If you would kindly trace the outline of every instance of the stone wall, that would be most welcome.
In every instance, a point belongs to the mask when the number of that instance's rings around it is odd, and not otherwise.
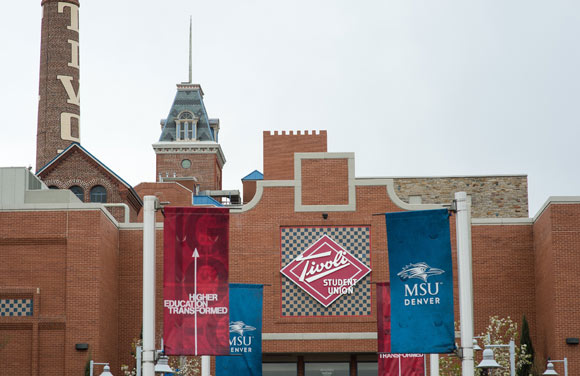
[[[453,200],[454,192],[465,191],[471,197],[473,218],[517,218],[528,217],[528,198],[527,175],[515,175],[513,176],[492,176],[438,177],[414,177],[394,178],[395,191],[400,199],[408,203],[411,196],[420,196],[422,204],[444,204],[449,203]]]

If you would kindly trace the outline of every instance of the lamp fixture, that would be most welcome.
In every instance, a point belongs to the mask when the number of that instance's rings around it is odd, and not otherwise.
[[[95,362],[92,360],[90,360],[90,368],[89,375],[92,376],[93,376],[93,371],[94,365],[104,365],[103,370],[103,372],[99,375],[102,376],[113,376],[113,375],[110,371],[109,363],[99,363]]]
[[[169,358],[165,355],[161,355],[158,360],[156,365],[155,366],[155,373],[161,373],[163,374],[168,373],[172,374],[176,372],[168,365]]]
[[[495,362],[493,350],[491,349],[486,348],[483,352],[483,359],[476,367],[476,368],[480,368],[485,370],[490,369],[502,368],[501,367],[496,361]]]
[[[559,375],[554,368],[554,364],[553,363],[559,362],[564,363],[564,376],[568,376],[568,362],[566,357],[562,360],[551,360],[549,357],[546,371],[541,375]]]
[[[555,371],[554,366],[552,362],[548,362],[546,371],[541,375],[557,375],[559,374]]]

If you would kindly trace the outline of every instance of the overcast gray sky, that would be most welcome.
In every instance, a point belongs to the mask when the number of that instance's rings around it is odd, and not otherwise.
[[[167,115],[175,93],[175,83],[188,80],[188,15],[194,18],[194,81],[203,86],[208,114],[221,120],[220,141],[227,159],[224,171],[224,189],[241,189],[241,178],[255,169],[262,170],[262,130],[328,130],[329,152],[355,152],[357,176],[412,176],[528,174],[531,217],[550,195],[580,195],[580,177],[578,173],[580,124],[580,1],[574,0],[442,0],[432,1],[254,0],[244,1],[126,0],[114,2],[81,0],[80,23],[82,145],[131,184],[155,180],[155,156],[151,146],[160,136],[159,120]],[[0,113],[3,117],[0,135],[0,166],[34,166],[38,88],[41,13],[40,0],[7,2],[0,14]]]

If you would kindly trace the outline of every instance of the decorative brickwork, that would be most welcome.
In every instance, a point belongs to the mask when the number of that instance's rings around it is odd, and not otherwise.
[[[33,303],[32,299],[0,299],[0,316],[14,317],[23,316],[33,316]]]
[[[302,134],[301,130],[295,133],[291,131],[287,133],[283,130],[280,134],[276,131],[272,133],[268,131],[263,132],[263,154],[264,180],[290,180],[294,178],[294,153],[301,152],[327,152],[327,131],[323,130],[318,133],[306,131]]]
[[[348,159],[306,159],[301,162],[302,188],[302,205],[346,205],[349,203],[348,196]]]
[[[528,216],[527,176],[475,176],[471,177],[437,177],[395,178],[395,190],[399,198],[408,203],[410,196],[420,196],[423,204],[448,204],[453,200],[455,192],[464,191],[471,197],[472,207],[472,217],[477,218],[524,218]]]
[[[115,176],[101,166],[82,149],[76,145],[73,145],[55,161],[45,169],[40,172],[39,176],[47,186],[62,189],[69,189],[74,186],[81,187],[84,192],[84,202],[91,202],[90,197],[91,189],[96,186],[101,186],[105,188],[107,193],[107,203],[124,203],[128,205],[130,212],[130,220],[135,221],[142,205],[139,198],[124,184]],[[125,209],[120,207],[109,207],[108,209],[119,222],[123,222]]]

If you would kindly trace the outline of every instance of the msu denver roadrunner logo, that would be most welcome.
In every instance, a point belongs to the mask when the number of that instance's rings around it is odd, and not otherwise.
[[[229,327],[230,335],[230,353],[248,353],[252,352],[252,345],[254,336],[250,335],[245,335],[249,332],[255,331],[257,328],[246,324],[242,321],[235,321],[230,323]],[[238,335],[232,337],[230,333],[235,333]]]
[[[310,246],[301,254],[283,268],[280,272],[292,281],[324,306],[327,307],[344,294],[351,294],[357,282],[367,275],[372,270],[361,262],[329,237],[324,235]]]
[[[429,276],[443,274],[445,270],[430,267],[427,263],[423,262],[418,263],[410,264],[403,267],[401,272],[397,273],[401,280],[404,281],[415,278],[423,280],[426,283]]]
[[[444,282],[428,282],[429,277],[445,273],[445,271],[441,269],[431,267],[425,262],[407,264],[397,275],[404,283],[404,306],[427,305],[437,305],[441,303],[441,300],[439,296],[440,287]],[[412,283],[411,279],[418,279],[424,282],[419,282]]]

